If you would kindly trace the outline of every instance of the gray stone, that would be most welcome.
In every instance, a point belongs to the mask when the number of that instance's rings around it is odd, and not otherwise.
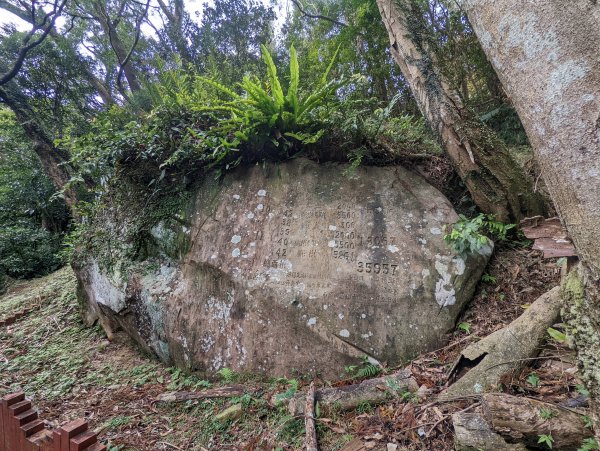
[[[228,174],[220,184],[209,178],[201,184],[187,209],[189,220],[154,224],[148,239],[153,240],[156,253],[128,269],[126,278],[116,264],[108,271],[93,257],[76,269],[90,318],[101,317],[103,325],[121,326],[146,349],[154,352],[162,359],[193,370],[213,372],[223,367],[277,375],[316,372],[328,377],[339,377],[345,366],[366,355],[370,361],[394,364],[440,345],[443,335],[454,327],[457,316],[470,299],[492,250],[488,247],[466,258],[457,257],[443,239],[443,226],[458,219],[448,199],[419,176],[401,167],[360,167],[352,177],[343,176],[344,164],[321,164],[299,159],[284,163],[240,168]],[[133,199],[126,205],[109,205],[96,226],[119,231],[118,224],[137,211]],[[186,242],[178,256],[175,243],[183,236]]]

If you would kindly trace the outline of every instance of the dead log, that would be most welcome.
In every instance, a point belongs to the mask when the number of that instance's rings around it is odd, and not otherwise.
[[[398,396],[404,392],[416,392],[419,387],[411,372],[404,369],[390,375],[366,380],[357,384],[340,387],[320,389],[316,391],[315,398],[319,403],[320,407],[324,409],[335,408],[341,410],[348,410],[353,409],[364,403],[368,403],[372,405],[376,405]],[[300,415],[304,414],[306,395],[299,393],[290,399],[288,409],[292,415]]]
[[[446,391],[441,394],[440,399],[446,399],[458,396],[482,393],[485,389],[496,389],[504,375],[520,369],[540,352],[540,347],[547,335],[547,328],[556,322],[559,316],[562,303],[560,296],[560,287],[556,287],[541,296],[518,318],[505,327],[491,334],[480,341],[469,345],[462,353],[450,372],[449,379],[456,380]]]
[[[318,451],[318,445],[315,421],[315,383],[311,382],[306,396],[305,411],[304,415],[305,417],[305,447],[307,451]]]
[[[527,448],[522,444],[509,444],[498,434],[493,431],[488,423],[481,414],[475,413],[459,412],[452,415],[452,419],[454,430],[454,434],[455,450],[460,451],[495,450],[500,451],[525,451]]]
[[[156,402],[180,402],[197,399],[220,398],[236,397],[244,394],[244,385],[234,385],[232,386],[228,386],[220,387],[194,392],[181,391],[164,393],[157,396]]]
[[[485,416],[492,429],[500,435],[508,442],[513,443],[517,442],[529,447],[541,446],[538,443],[539,436],[543,434],[552,436],[554,449],[566,450],[579,448],[585,439],[593,437],[593,433],[590,429],[585,427],[585,423],[582,415],[566,408],[532,399],[502,394],[484,394],[482,398],[482,405]]]

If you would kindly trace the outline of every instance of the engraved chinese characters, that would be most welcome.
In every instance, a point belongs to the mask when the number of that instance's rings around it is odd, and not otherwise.
[[[190,298],[183,303],[205,304],[207,299],[221,299],[229,313],[228,321],[217,328],[215,322],[197,317],[193,327],[186,318],[185,335],[204,333],[207,342],[214,343],[210,348],[192,351],[190,360],[204,361],[209,370],[223,366],[272,373],[287,373],[293,368],[303,368],[337,375],[344,364],[366,355],[379,361],[398,361],[414,353],[437,345],[444,332],[452,327],[459,310],[471,294],[486,257],[476,256],[466,262],[451,253],[441,234],[442,225],[457,218],[448,201],[420,177],[402,168],[361,168],[351,179],[342,175],[343,165],[319,165],[305,159],[288,163],[240,170],[227,177],[211,210],[199,215],[198,223],[203,224],[189,254],[196,270],[205,273],[207,264],[236,286],[228,291],[217,285],[196,285],[185,294]]]
[[[92,305],[101,304],[103,314],[112,314],[106,293],[133,306],[125,318],[115,312],[114,317],[133,337],[164,360],[189,369],[213,372],[225,367],[274,375],[314,372],[329,378],[337,378],[345,366],[365,357],[392,364],[438,346],[445,332],[453,328],[456,318],[470,298],[489,255],[455,256],[443,240],[443,226],[458,219],[447,199],[418,175],[400,167],[360,167],[352,177],[343,176],[345,165],[316,163],[302,158],[284,163],[236,168],[220,182],[208,178],[201,183],[187,210],[191,221],[185,226],[176,221],[155,226],[158,247],[168,236],[189,238],[178,258],[165,251],[144,261],[144,272],[132,273],[126,286],[109,286],[98,265],[89,264],[86,288]]]

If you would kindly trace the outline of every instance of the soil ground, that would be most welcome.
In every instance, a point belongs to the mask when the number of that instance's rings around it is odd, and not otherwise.
[[[86,328],[82,323],[75,294],[75,278],[68,267],[46,277],[14,284],[0,300],[0,319],[29,306],[40,306],[9,327],[0,327],[0,395],[22,389],[40,411],[40,416],[54,426],[76,418],[85,418],[110,450],[202,450],[207,449],[290,450],[303,448],[304,419],[289,416],[285,408],[273,404],[275,394],[289,395],[309,384],[307,380],[269,379],[223,371],[219,380],[206,381],[165,366],[152,357],[142,354],[124,335],[109,343],[100,327]],[[365,404],[350,412],[326,412],[317,418],[319,442],[322,450],[358,451],[363,449],[450,450],[454,448],[450,413],[471,407],[473,400],[443,404],[431,403],[432,396],[447,384],[446,374],[464,347],[509,323],[540,295],[559,283],[559,269],[555,260],[542,260],[538,253],[522,248],[497,250],[488,267],[471,305],[460,320],[457,330],[447,335],[447,347],[422,355],[407,364],[418,381],[430,394],[422,397],[406,394],[379,407]],[[549,338],[541,358],[517,374],[509,375],[504,382],[503,391],[556,403],[581,396],[577,391],[584,392],[577,378],[577,369],[572,351]],[[198,390],[233,383],[244,383],[246,394],[237,398],[222,400],[198,400],[167,404],[154,402],[159,394],[175,390]],[[242,406],[242,416],[224,422],[215,416],[234,403]],[[359,371],[348,371],[344,385]]]

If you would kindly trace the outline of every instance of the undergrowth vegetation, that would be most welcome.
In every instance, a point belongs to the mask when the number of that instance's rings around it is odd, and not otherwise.
[[[53,198],[54,190],[48,177],[43,171],[41,165],[32,149],[27,145],[27,141],[14,114],[5,108],[0,108],[0,294],[3,290],[4,282],[8,277],[19,279],[43,275],[55,270],[62,262],[58,254],[60,247],[62,235],[68,219],[68,214],[60,199]]]
[[[354,94],[368,80],[360,75],[334,77],[337,52],[316,83],[307,86],[303,81],[297,54],[293,46],[289,50],[289,68],[287,77],[282,77],[269,50],[262,45],[262,58],[266,72],[264,76],[248,75],[235,85],[227,86],[212,78],[196,74],[189,68],[183,67],[162,71],[159,83],[151,86],[145,94],[152,100],[152,107],[147,111],[135,110],[131,107],[114,107],[92,122],[90,132],[84,135],[67,137],[60,142],[69,148],[74,163],[81,172],[105,183],[113,174],[115,169],[143,175],[143,182],[152,187],[175,178],[186,181],[193,172],[213,170],[217,176],[241,163],[251,163],[264,160],[278,161],[302,155],[319,160],[352,161],[355,167],[363,161],[382,164],[397,161],[409,154],[438,155],[440,150],[421,119],[406,115],[398,115],[395,109],[399,96],[384,104],[374,99],[362,99]],[[83,176],[74,177],[74,182],[82,182]]]
[[[451,226],[447,234],[444,235],[444,239],[458,254],[463,255],[470,253],[477,252],[485,246],[489,246],[492,242],[492,240],[502,242],[507,240],[509,231],[515,227],[515,224],[506,224],[496,220],[494,215],[480,213],[476,216],[472,218],[468,218],[464,215],[460,214],[457,222]]]

